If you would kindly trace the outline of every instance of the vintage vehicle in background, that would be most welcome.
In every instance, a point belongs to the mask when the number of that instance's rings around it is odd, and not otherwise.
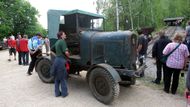
[[[7,44],[3,41],[0,41],[0,50],[3,50],[8,48]]]
[[[101,102],[105,104],[110,104],[114,99],[118,97],[120,90],[119,84],[130,85],[134,85],[136,80],[134,71],[137,71],[135,63],[136,63],[136,55],[137,35],[130,31],[106,32],[102,32],[104,31],[103,22],[104,16],[80,10],[65,11],[61,10],[48,10],[48,35],[50,40],[51,46],[56,42],[57,38],[56,34],[60,31],[64,31],[66,33],[67,37],[66,41],[71,54],[70,58],[71,62],[70,73],[74,73],[79,72],[83,70],[87,71],[86,78],[91,91],[95,98]],[[35,69],[38,73],[39,77],[43,82],[48,83],[52,82],[54,78],[50,74],[50,67],[53,61],[53,56],[50,58],[43,56],[37,60]]]
[[[185,35],[185,29],[180,25],[182,25],[185,18],[183,17],[174,17],[172,18],[165,18],[163,21],[165,22],[166,26],[164,30],[165,31],[165,35],[169,37],[171,40],[173,38],[175,33],[178,32],[184,33],[184,37]]]
[[[182,17],[171,17],[169,18],[165,18],[164,21],[167,26],[180,26],[184,20],[186,18]]]

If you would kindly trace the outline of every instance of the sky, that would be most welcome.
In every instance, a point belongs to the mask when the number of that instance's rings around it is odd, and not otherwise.
[[[77,9],[84,10],[84,11],[96,13],[96,6],[94,2],[97,0],[26,0],[29,1],[32,6],[36,8],[39,12],[40,16],[38,19],[38,20],[42,26],[46,29],[47,29],[47,12],[49,9],[66,10],[70,10]]]

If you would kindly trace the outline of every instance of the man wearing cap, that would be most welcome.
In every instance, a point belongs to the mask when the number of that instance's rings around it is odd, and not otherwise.
[[[42,52],[42,43],[43,45],[42,36],[40,33],[37,33],[35,37],[34,35],[31,39],[29,39],[28,43],[28,47],[31,58],[31,63],[30,61],[29,67],[27,73],[28,75],[32,75],[32,73],[31,73],[33,70],[35,65],[36,59],[37,61],[37,56],[41,56]]]

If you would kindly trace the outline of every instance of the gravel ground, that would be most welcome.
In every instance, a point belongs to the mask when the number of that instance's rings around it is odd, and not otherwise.
[[[59,107],[63,106],[72,107],[104,107],[108,106],[103,104],[96,100],[91,93],[87,84],[85,80],[85,72],[82,72],[82,76],[80,77],[73,76],[69,79],[68,83],[69,91],[69,96],[65,98],[59,97],[58,98],[54,97],[54,84],[46,84],[41,81],[38,77],[37,73],[34,71],[32,76],[27,76],[26,73],[28,66],[17,65],[17,61],[7,62],[8,56],[8,51],[6,50],[4,51],[0,51],[0,69],[1,67],[0,74],[0,107]],[[185,107],[187,101],[182,97],[175,95],[167,94],[160,90],[155,90],[149,87],[144,86],[139,80],[135,85],[128,87],[120,87],[120,93],[119,97],[114,103],[109,106],[116,107]]]

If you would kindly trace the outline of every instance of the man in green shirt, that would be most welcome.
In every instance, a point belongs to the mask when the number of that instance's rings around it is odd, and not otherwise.
[[[60,96],[65,97],[68,95],[67,84],[66,77],[67,79],[67,74],[65,65],[66,63],[66,59],[69,55],[68,49],[66,43],[64,39],[66,38],[66,34],[63,32],[58,32],[57,35],[58,39],[54,46],[53,45],[52,50],[55,50],[56,57],[53,64],[52,68],[53,74],[55,78],[55,95],[56,97]],[[61,83],[61,92],[59,88],[59,87]]]

